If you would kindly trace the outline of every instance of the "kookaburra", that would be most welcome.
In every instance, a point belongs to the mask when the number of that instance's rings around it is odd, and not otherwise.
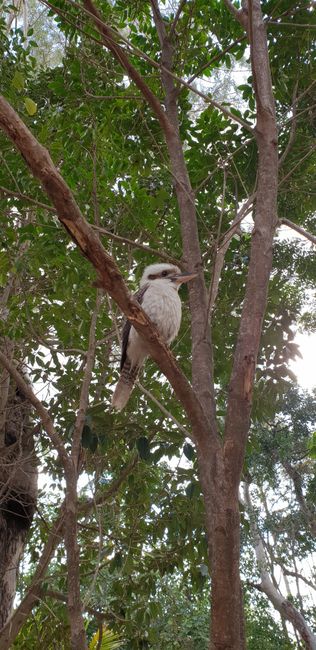
[[[181,321],[181,301],[177,292],[181,284],[195,278],[197,274],[191,273],[182,273],[178,267],[167,263],[160,263],[146,267],[140,282],[140,289],[134,296],[156,326],[160,334],[168,345],[174,340],[178,333]],[[112,399],[112,406],[119,411],[124,408],[133,389],[139,371],[149,353],[145,341],[137,332],[127,319],[122,334],[121,374]]]

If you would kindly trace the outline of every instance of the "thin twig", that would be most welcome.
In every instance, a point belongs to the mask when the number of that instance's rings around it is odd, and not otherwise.
[[[269,26],[270,25],[285,26],[297,27],[301,28],[316,29],[316,25],[307,24],[287,22],[268,21]]]
[[[89,389],[92,377],[92,372],[95,358],[96,342],[96,324],[102,301],[102,291],[98,289],[97,294],[95,307],[91,319],[88,344],[88,347],[85,360],[85,367],[80,396],[79,407],[77,414],[74,428],[71,454],[73,461],[77,467],[80,450],[82,432],[89,403]]]
[[[172,37],[181,14],[183,8],[187,0],[180,0],[175,16],[170,28],[169,35],[170,40]]]
[[[55,213],[55,209],[51,206],[47,204],[37,201],[34,199],[22,193],[15,191],[10,190],[2,186],[0,186],[0,192],[2,192],[7,195],[10,196],[22,199],[35,205]]]
[[[24,379],[12,362],[10,362],[6,356],[0,351],[0,362],[7,370],[25,397],[26,397],[36,410],[39,416],[51,442],[58,453],[64,467],[68,466],[69,458],[62,440],[58,434],[54,426],[53,421],[49,413],[43,405],[41,401],[36,397],[30,385],[26,383]]]
[[[294,141],[295,137],[297,121],[297,101],[296,103],[298,84],[298,79],[294,86],[292,100],[292,120],[290,132],[288,141],[284,151],[279,160],[279,170],[282,165],[290,150]]]
[[[222,164],[225,165],[238,153],[244,148],[251,142],[253,141],[254,137],[252,137],[243,142],[236,150],[229,154],[225,160],[223,160]],[[194,193],[197,194],[205,185],[212,177],[218,170],[217,166],[216,169],[208,174],[194,189]]]
[[[180,423],[178,421],[172,414],[172,413],[168,411],[158,399],[147,389],[138,381],[136,383],[144,394],[152,400],[165,416],[169,418],[177,427],[180,430],[184,433],[184,435],[192,439],[192,434],[188,432],[188,430]]]
[[[287,180],[302,163],[302,162],[310,156],[316,149],[316,145],[315,143],[309,150],[293,167],[279,182],[279,187]]]
[[[188,80],[189,85],[194,82],[196,78],[200,76],[200,74],[214,63],[219,60],[232,49],[238,44],[245,40],[248,37],[245,35],[237,39],[224,49],[219,52],[213,57],[202,65],[200,67]]]
[[[226,250],[222,248],[220,252],[218,248],[221,231],[221,229],[225,208],[227,175],[225,166],[223,166],[223,185],[221,207],[221,211],[218,226],[216,238],[214,245],[215,256],[214,260],[212,276],[209,292],[206,319],[206,328],[207,330],[209,318],[212,314],[218,291],[220,277],[223,266]]]
[[[142,244],[134,240],[124,237],[118,235],[109,231],[104,228],[98,226],[92,225],[93,229],[101,234],[105,235],[109,238],[122,243],[127,244],[133,247],[147,252],[176,265],[181,267],[181,261],[174,258],[170,255],[159,250],[152,248],[146,244]]]

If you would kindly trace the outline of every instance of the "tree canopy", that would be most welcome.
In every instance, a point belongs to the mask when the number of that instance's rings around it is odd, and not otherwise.
[[[0,647],[35,648],[74,648],[73,621],[82,611],[86,636],[76,647],[106,647],[106,640],[123,648],[218,649],[216,605],[209,642],[209,589],[216,584],[217,542],[211,531],[218,531],[220,504],[210,506],[210,494],[236,499],[225,507],[241,534],[241,574],[248,649],[281,648],[316,647],[313,556],[315,552],[315,396],[299,389],[289,363],[300,353],[294,337],[298,329],[315,332],[315,101],[315,12],[307,2],[249,0],[246,9],[224,0],[178,2],[61,0],[2,4],[0,49],[2,106],[0,120],[0,274],[1,350],[0,433],[5,487],[9,465],[19,466],[17,425],[9,427],[22,395],[35,409],[23,429],[40,475],[35,515],[22,544],[16,611],[0,634]],[[117,268],[133,293],[147,263],[168,260],[187,270],[193,264],[204,278],[198,289],[181,288],[183,315],[180,335],[171,348],[179,367],[161,346],[161,368],[156,331],[135,311]],[[111,412],[110,398],[118,378],[122,310],[150,338],[153,358],[149,360],[124,412]],[[227,484],[220,479],[207,493],[221,449],[228,449],[239,438],[243,443],[226,462]],[[244,325],[250,291],[262,323]],[[250,341],[245,364],[237,366],[241,336]],[[254,34],[267,43],[266,73],[258,58],[262,53]],[[233,649],[245,647],[241,625]],[[274,186],[277,205],[265,204]],[[234,464],[242,473],[230,487]],[[242,380],[245,401],[237,395]],[[238,487],[240,480],[240,528],[238,510]],[[275,116],[268,100],[274,96]],[[48,150],[51,162],[36,143]],[[273,240],[273,263],[268,261]]]

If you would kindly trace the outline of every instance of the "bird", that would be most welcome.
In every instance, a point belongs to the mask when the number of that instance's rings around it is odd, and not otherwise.
[[[155,325],[166,344],[170,345],[177,335],[181,324],[181,302],[178,291],[182,283],[186,283],[196,277],[196,273],[186,272],[182,273],[178,267],[172,264],[164,263],[156,263],[146,267],[141,278],[140,287],[134,297]],[[146,342],[138,333],[128,320],[124,324],[122,335],[122,344],[120,368],[120,377],[112,397],[112,407],[119,412],[126,406],[136,381],[139,371],[149,354]]]

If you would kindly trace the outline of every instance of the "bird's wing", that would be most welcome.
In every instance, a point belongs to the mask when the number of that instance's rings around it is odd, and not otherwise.
[[[128,342],[131,326],[130,320],[126,320],[123,327],[122,334],[122,348],[121,355],[120,369],[121,371],[126,360],[127,352]],[[144,295],[149,285],[150,284],[146,284],[138,290],[133,296],[140,305],[142,304]]]

